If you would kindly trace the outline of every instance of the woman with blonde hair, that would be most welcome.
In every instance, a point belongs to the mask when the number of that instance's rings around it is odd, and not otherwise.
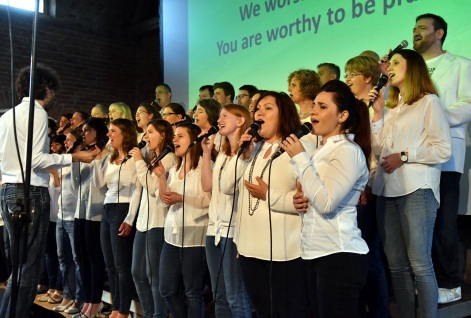
[[[114,119],[121,118],[128,119],[132,121],[132,113],[129,106],[126,104],[122,102],[114,102],[116,103],[112,103],[109,107],[109,118],[110,122],[114,120]]]
[[[415,289],[418,295],[420,317],[437,317],[438,288],[431,257],[432,236],[439,202],[439,187],[441,168],[441,163],[445,162],[451,157],[451,142],[449,126],[432,82],[425,62],[420,54],[412,50],[402,50],[392,56],[387,69],[390,83],[389,99],[386,104],[388,111],[384,116],[384,99],[381,92],[374,105],[374,116],[372,120],[373,152],[380,159],[373,185],[373,193],[377,195],[377,216],[380,235],[389,265],[400,317],[415,317]],[[373,90],[370,96],[376,98],[378,94]]]

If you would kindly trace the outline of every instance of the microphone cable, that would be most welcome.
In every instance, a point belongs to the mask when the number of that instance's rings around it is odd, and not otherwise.
[[[268,186],[267,192],[268,214],[269,218],[270,248],[270,255],[269,278],[269,285],[270,303],[270,307],[271,317],[274,317],[273,300],[273,285],[272,281],[273,277],[273,238],[272,217],[271,204],[270,195],[271,189],[270,185],[271,181],[271,172],[272,168],[273,160],[270,160],[267,186]]]
[[[235,169],[234,178],[233,197],[231,211],[231,215],[229,220],[228,229],[226,235],[226,242],[223,249],[220,261],[218,272],[215,289],[214,296],[215,297],[216,297],[220,275],[222,271],[223,267],[223,261],[225,256],[226,248],[228,244],[228,238],[234,213],[235,207],[236,198],[237,178],[237,166],[239,158],[240,157],[236,155]],[[221,175],[222,170],[225,166],[221,167],[220,173]]]

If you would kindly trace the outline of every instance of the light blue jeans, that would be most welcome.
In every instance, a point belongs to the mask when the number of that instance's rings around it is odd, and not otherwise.
[[[75,299],[80,301],[84,301],[83,291],[81,289],[82,282],[81,280],[80,269],[75,249],[74,238],[74,221],[63,221],[59,219],[56,223],[56,238],[58,259],[63,281],[63,297],[70,300]]]
[[[133,278],[142,308],[144,317],[160,318],[164,318],[168,316],[168,310],[165,301],[160,293],[159,286],[159,266],[161,253],[164,241],[164,228],[153,228],[144,232],[136,231],[133,248],[132,267],[131,269]]]
[[[415,287],[417,290],[421,318],[437,317],[438,288],[431,257],[431,248],[437,209],[438,204],[431,189],[420,189],[408,195],[397,197],[387,197],[379,196],[377,200],[377,217],[380,236],[388,261],[398,308],[399,317],[415,317]]]
[[[215,307],[216,317],[236,317],[241,318],[252,317],[252,311],[249,298],[244,284],[239,263],[237,259],[237,248],[232,238],[228,238],[222,237],[218,246],[214,246],[214,236],[207,236],[206,252],[208,267],[210,271],[213,294],[216,301]],[[229,307],[222,307],[218,308],[218,298],[226,298],[219,302]],[[219,270],[221,262],[222,257],[222,269],[219,275]],[[217,294],[215,289],[216,281],[218,285]]]

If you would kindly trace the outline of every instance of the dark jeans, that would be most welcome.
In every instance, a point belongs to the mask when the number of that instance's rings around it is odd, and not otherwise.
[[[368,269],[368,256],[359,254],[342,252],[326,256],[311,260],[306,260],[309,294],[315,317],[356,317],[360,290],[365,285]]]
[[[60,291],[64,290],[63,289],[63,283],[62,274],[60,270],[58,256],[57,252],[56,235],[56,222],[49,222],[49,226],[47,234],[46,242],[45,257],[45,261],[48,279],[48,288]]]
[[[449,289],[459,287],[464,279],[465,265],[465,246],[460,242],[457,229],[457,220],[459,204],[460,184],[461,173],[455,172],[442,172],[440,183],[440,206],[438,210],[435,225],[433,236],[432,251],[432,258],[437,282],[439,287]]]
[[[105,266],[100,239],[100,222],[81,219],[75,219],[75,249],[77,254],[77,258],[80,265],[80,271],[82,279],[82,289],[84,296],[85,303],[91,303],[96,304],[101,302],[101,299],[103,290],[105,271]]]
[[[131,272],[133,242],[135,233],[134,228],[129,236],[125,237],[118,236],[118,230],[127,215],[129,207],[129,203],[120,203],[118,204],[106,204],[101,223],[100,233],[102,250],[108,274],[111,294],[113,299],[112,304],[112,310],[119,310],[120,314],[125,314],[129,313],[132,298],[133,284]]]
[[[164,242],[160,262],[160,288],[161,294],[164,298],[171,313],[174,318],[184,318],[189,317],[193,318],[204,317],[204,306],[203,295],[202,276],[204,265],[204,257],[205,251],[204,247],[189,247],[181,248]],[[187,300],[187,307],[183,297],[180,293],[181,281],[183,277],[183,283]]]
[[[359,313],[364,314],[368,306],[368,317],[379,318],[388,317],[389,309],[388,286],[385,269],[384,254],[381,244],[378,229],[376,217],[376,196],[374,196],[366,205],[358,205],[357,210],[358,227],[361,231],[362,237],[367,244],[369,249],[368,256],[369,261],[367,278],[365,286],[360,290]]]
[[[15,317],[29,317],[32,304],[36,295],[38,281],[45,251],[45,244],[49,222],[50,204],[49,192],[47,188],[31,186],[30,191],[30,200],[32,211],[32,221],[27,226],[28,229],[26,258],[21,266],[21,282],[19,282],[19,289]],[[0,207],[6,230],[9,236],[10,251],[19,251],[19,247],[14,239],[14,229],[16,224],[11,217],[10,212],[21,211],[22,207],[18,206],[17,199],[24,199],[23,188],[21,184],[3,184],[0,191]],[[11,293],[11,278],[10,276],[2,302],[0,310],[0,317],[9,317]]]
[[[215,236],[207,236],[205,250],[208,268],[210,273],[211,284],[214,303],[215,303],[215,317],[233,317],[227,300],[224,279],[224,270],[220,268],[220,264],[222,256],[222,252],[220,250],[220,246],[215,246]]]
[[[306,279],[306,271],[305,262],[300,258],[290,261],[276,262],[272,262],[254,258],[250,258],[240,255],[239,259],[243,280],[248,294],[258,318],[267,317],[308,317],[310,309]]]
[[[159,288],[159,267],[162,249],[164,242],[164,228],[153,228],[144,232],[136,231],[133,250],[132,269],[132,274],[143,312],[143,317],[158,318],[166,318],[168,315],[168,310],[165,301],[161,295]]]

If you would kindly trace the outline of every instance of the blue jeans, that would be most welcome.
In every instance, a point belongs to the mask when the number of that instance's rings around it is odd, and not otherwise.
[[[21,281],[18,286],[19,290],[16,305],[16,312],[15,317],[29,317],[32,304],[36,295],[40,272],[45,253],[45,244],[49,222],[50,204],[49,192],[47,188],[31,186],[30,191],[30,199],[32,211],[32,221],[27,226],[28,229],[26,258],[21,267]],[[17,204],[17,199],[24,199],[23,188],[21,184],[3,184],[0,191],[0,207],[6,231],[8,232],[9,245],[10,251],[19,250],[14,239],[14,229],[16,224],[11,217],[10,212],[21,211],[22,208]],[[11,290],[11,277],[9,278],[0,309],[0,317],[9,317]]]
[[[174,318],[182,318],[191,317],[193,318],[204,317],[204,306],[203,295],[202,276],[204,265],[204,257],[205,251],[204,247],[189,247],[183,248],[171,245],[164,241],[160,262],[160,291],[166,302],[168,307]],[[179,292],[181,287],[180,280],[181,276],[183,279],[183,284],[185,288],[185,294],[187,299],[188,307],[186,307],[183,296]]]
[[[63,279],[63,297],[70,300],[75,299],[82,301],[84,300],[83,293],[81,289],[81,281],[80,270],[75,249],[74,238],[74,221],[63,221],[59,219],[56,223],[56,232],[57,252],[59,260],[59,264]]]
[[[129,207],[129,203],[120,203],[118,204],[106,204],[101,223],[100,233],[100,237],[102,249],[106,267],[108,271],[109,281],[112,298],[112,310],[119,310],[119,313],[124,314],[129,313],[132,296],[132,292],[133,284],[131,272],[133,240],[135,232],[134,228],[129,236],[125,237],[118,236],[118,230],[127,215]]]
[[[162,248],[164,241],[164,228],[153,228],[145,232],[136,231],[133,249],[132,268],[132,274],[143,312],[143,317],[164,318],[168,316],[168,310],[165,301],[161,295],[159,288],[159,266]]]
[[[226,295],[225,285],[224,278],[224,271],[222,268],[220,271],[221,257],[222,253],[220,250],[220,246],[214,246],[215,236],[206,236],[206,245],[205,249],[208,268],[210,273],[211,283],[213,297],[215,304],[215,316],[219,318],[220,317],[226,317],[230,318],[232,315]]]
[[[219,279],[217,291],[218,295],[214,296],[216,300],[216,317],[248,317],[252,317],[252,309],[250,303],[249,297],[244,285],[239,262],[237,258],[237,248],[232,238],[228,238],[222,237],[218,246],[214,246],[214,236],[207,236],[206,252],[207,260],[211,275],[211,280],[213,288],[213,295],[215,295],[215,286],[219,275]],[[217,297],[224,298],[224,302],[228,304],[227,311],[218,311],[217,302]],[[222,260],[222,269],[220,275],[219,268]],[[225,309],[223,306],[221,309]]]
[[[408,195],[397,197],[387,197],[379,196],[377,200],[377,215],[379,232],[388,261],[391,273],[392,281],[400,317],[415,317],[415,297],[414,286],[417,290],[420,312],[420,317],[437,317],[438,288],[431,259],[431,249],[434,225],[438,205],[431,189],[420,189]]]

